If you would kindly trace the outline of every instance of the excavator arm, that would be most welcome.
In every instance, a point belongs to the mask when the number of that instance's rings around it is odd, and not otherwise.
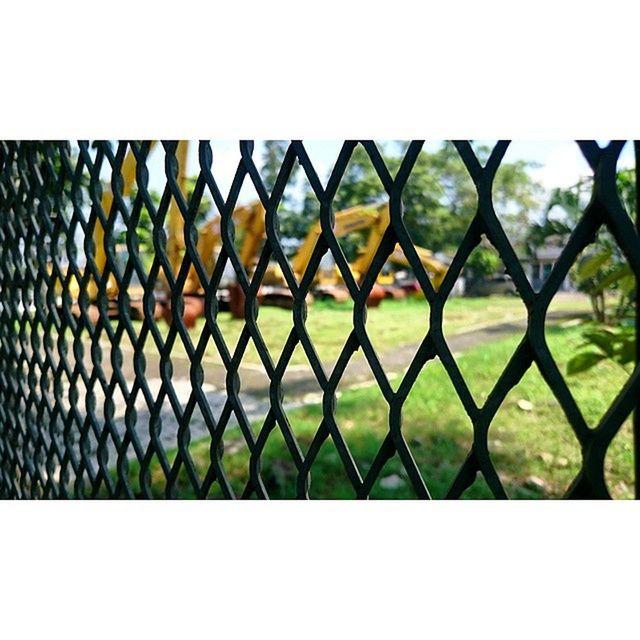
[[[173,270],[177,273],[184,248],[183,225],[183,220],[176,200],[172,196],[167,215],[168,224],[167,249],[168,258]],[[125,197],[130,194],[135,183],[137,163],[133,150],[129,149],[122,165],[123,188],[121,194]],[[95,260],[98,272],[102,274],[106,265],[106,255],[104,237],[104,228],[98,219],[95,225],[93,236],[95,251]],[[177,146],[176,155],[179,167],[178,182],[181,192],[186,196],[186,164],[188,149],[188,141],[180,141]],[[111,216],[114,197],[110,185],[105,185],[101,205],[107,219]],[[116,298],[119,292],[115,278],[111,274],[107,286],[107,295],[110,300]],[[88,289],[90,300],[95,301],[98,295],[98,287],[96,282],[91,278]],[[155,146],[157,141],[150,141],[150,151]]]
[[[389,215],[389,206],[387,202],[375,208],[375,219],[368,236],[366,244],[355,260],[350,265],[353,274],[356,280],[360,280],[367,272],[384,234],[388,228],[390,220]]]
[[[260,201],[256,201],[249,205],[237,207],[232,213],[236,229],[243,232],[243,239],[239,254],[240,260],[247,271],[251,270],[253,263],[265,236],[265,209]],[[218,248],[221,244],[220,223],[220,216],[216,216],[203,225],[198,233],[197,250],[207,275],[211,276],[213,272]],[[192,264],[187,279],[184,292],[189,295],[204,294],[204,288],[198,276],[194,265]]]
[[[448,270],[447,266],[436,259],[431,251],[419,246],[414,246],[421,263],[427,272],[431,277],[434,287],[437,291],[441,285]],[[396,244],[395,249],[389,257],[389,261],[404,266],[411,266],[400,244]]]
[[[94,258],[98,273],[102,274],[106,266],[106,254],[104,238],[105,232],[99,217],[95,224],[93,235],[95,254]],[[129,149],[123,162],[121,170],[123,181],[122,195],[126,198],[131,192],[135,181],[137,162],[133,151]],[[106,218],[110,218],[114,197],[110,184],[105,184],[103,190],[103,195],[101,201],[101,206]],[[107,286],[107,294],[110,299],[117,296],[118,290],[115,278],[111,274]],[[98,296],[98,285],[92,277],[88,284],[89,299],[94,302]],[[151,150],[157,141],[151,141]]]
[[[354,277],[359,280],[367,273],[382,239],[390,223],[389,206],[388,202],[376,207],[369,235],[365,246],[358,256],[350,265]],[[423,267],[430,275],[437,291],[447,271],[447,267],[433,257],[433,253],[422,247],[414,246]],[[408,261],[400,245],[396,243],[396,247],[387,260],[405,266],[410,266]],[[336,228],[338,225],[338,214],[336,214]]]
[[[379,216],[374,206],[359,205],[335,213],[334,233],[338,238],[354,232],[373,227],[377,223]],[[319,221],[313,225],[292,261],[292,270],[301,278],[308,265],[321,232],[321,225]]]
[[[240,260],[247,271],[250,271],[265,237],[265,208],[259,200],[249,205],[237,207],[233,212],[233,216],[237,230],[242,230],[244,235],[242,245],[240,251]]]

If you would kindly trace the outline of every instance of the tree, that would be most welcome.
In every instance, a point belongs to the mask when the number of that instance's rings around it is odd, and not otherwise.
[[[636,359],[636,340],[633,313],[637,295],[636,277],[612,235],[605,229],[601,229],[592,245],[583,255],[574,268],[573,273],[579,289],[585,291],[591,298],[596,326],[588,328],[583,334],[583,342],[577,353],[567,364],[567,372],[571,375],[590,369],[602,360],[607,359],[624,366]],[[616,178],[618,193],[623,204],[632,219],[637,218],[636,201],[636,188],[634,170],[618,171]],[[557,190],[552,201],[554,205],[560,203],[566,214],[569,223],[575,225],[581,214],[580,197],[573,193],[575,189],[566,191]],[[582,182],[590,194],[593,184],[593,178]],[[607,298],[616,298],[615,304],[607,309]]]
[[[472,251],[467,261],[465,266],[472,282],[476,281],[480,281],[494,274],[499,268],[501,260],[498,254],[494,248],[490,246],[479,246]]]
[[[541,206],[544,190],[541,185],[532,179],[527,171],[535,165],[526,161],[520,160],[509,163],[502,163],[495,177],[493,188],[493,196],[496,212],[500,219],[505,232],[514,248],[520,256],[526,253],[529,230],[532,223],[532,214],[538,212]]]
[[[415,244],[436,251],[456,251],[477,209],[477,190],[454,146],[449,142],[434,152],[420,151],[403,191],[404,221]],[[530,215],[539,209],[542,188],[528,173],[529,163],[519,161],[514,163],[503,163],[495,178],[494,199],[497,213],[507,226],[510,237],[516,239],[516,250],[523,250]],[[359,145],[354,152],[334,200],[334,208],[337,210],[356,205],[382,202],[388,197],[365,149]],[[383,148],[381,154],[393,176],[398,169],[403,157]],[[481,159],[485,159],[491,151],[486,147],[478,147],[476,151]]]
[[[433,152],[424,150],[419,153],[403,192],[404,221],[415,244],[434,251],[455,252],[463,238],[477,210],[477,190],[455,147],[450,142]],[[540,186],[528,173],[529,163],[520,161],[512,163],[503,163],[495,178],[494,197],[497,212],[507,227],[510,238],[516,240],[516,250],[522,250],[530,215],[539,207]],[[366,150],[362,145],[356,145],[333,202],[335,212],[357,205],[378,204],[384,202],[388,197]],[[303,239],[311,226],[319,219],[319,207],[314,194],[306,181],[289,179],[295,186],[286,190],[278,211],[281,237]],[[266,141],[264,146],[262,176],[267,189],[272,189],[286,153],[287,143],[283,141]],[[380,146],[380,153],[393,176],[399,169],[405,149],[401,144]],[[366,230],[339,239],[348,260],[353,260],[364,241]],[[476,151],[481,161],[485,161],[490,153],[489,147],[477,146]]]
[[[287,149],[289,145],[288,141],[276,140],[266,140],[264,143],[264,149],[262,159],[262,165],[261,176],[266,188],[269,193],[273,190],[283,162]]]
[[[310,224],[314,221],[312,203],[315,199],[309,188],[305,189],[302,195],[302,207],[299,206],[300,195],[298,185],[298,179],[300,166],[296,159],[278,207],[278,221],[281,238],[301,238],[305,236]],[[289,145],[289,141],[273,140],[265,140],[264,145],[261,176],[268,192],[271,193],[275,185],[283,163]]]
[[[572,278],[579,290],[590,296],[594,320],[599,323],[616,322],[626,314],[635,297],[635,278],[623,254],[612,236],[606,228],[600,228],[594,241],[583,253],[571,270]],[[567,237],[581,218],[593,188],[593,177],[587,177],[568,189],[554,189],[545,211],[545,216],[541,223],[532,227],[528,240],[532,249],[543,244],[550,235],[559,235]],[[635,217],[635,182],[632,170],[624,170],[617,173],[617,187],[623,204],[632,217]],[[617,303],[612,307],[607,309],[607,299],[613,294],[617,296]]]

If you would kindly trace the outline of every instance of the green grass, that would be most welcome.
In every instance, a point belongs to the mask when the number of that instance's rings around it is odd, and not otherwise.
[[[580,453],[578,444],[559,405],[534,365],[507,397],[495,418],[489,432],[489,443],[493,461],[509,496],[515,498],[556,498],[562,495],[579,470]],[[403,433],[433,497],[444,497],[471,444],[471,425],[439,360],[425,366],[403,409]],[[336,418],[339,427],[362,474],[369,468],[388,430],[388,408],[376,386],[342,393],[337,403]],[[617,365],[605,362],[589,372],[568,379],[569,385],[590,426],[595,425],[629,375]],[[519,336],[471,349],[458,357],[464,377],[472,382],[471,391],[480,402],[486,397],[518,343]],[[269,436],[262,458],[262,476],[271,498],[295,497],[296,472],[280,430],[276,428]],[[354,494],[332,440],[328,439],[322,447],[312,469],[310,496],[322,498],[353,498]],[[610,492],[616,498],[631,498],[633,472],[631,427],[628,420],[609,449],[606,461],[606,476]],[[239,431],[234,429],[226,433],[223,465],[236,492],[241,493],[248,480],[249,454]],[[322,407],[313,405],[288,412],[291,424],[302,451],[306,452],[322,418]],[[549,345],[562,371],[580,343],[582,327],[549,328],[548,334]],[[399,476],[398,488],[373,487],[372,498],[409,498],[415,495],[397,455],[387,463],[380,477]],[[201,478],[209,465],[209,439],[191,444],[190,451]],[[489,499],[492,494],[480,476],[464,497]],[[166,481],[159,466],[155,465],[150,469],[154,491],[161,495]],[[178,483],[178,497],[192,497],[192,490],[185,475],[181,472]],[[532,404],[531,410],[523,410],[518,404],[523,399]],[[131,477],[136,484],[137,468],[132,464]],[[219,496],[219,488],[214,484],[211,495]],[[255,424],[256,434],[261,425]]]
[[[429,318],[429,306],[425,300],[411,297],[398,301],[385,301],[377,308],[368,309],[366,331],[379,355],[402,345],[419,343],[428,330]],[[450,335],[486,325],[526,318],[526,310],[521,300],[514,296],[493,296],[489,298],[451,298],[445,306],[444,323],[445,334]],[[353,302],[340,304],[328,301],[319,301],[309,306],[306,327],[322,361],[330,364],[336,361],[353,326]],[[259,309],[258,326],[273,360],[277,361],[293,325],[292,311],[275,307],[263,307]],[[232,318],[229,313],[219,312],[216,322],[232,354],[244,325],[244,321]],[[550,307],[551,311],[574,311],[580,314],[589,310],[588,298],[581,296],[557,296]],[[242,362],[257,364],[261,362],[253,341],[250,341]],[[209,340],[205,357],[215,362],[221,362],[221,357],[213,341]],[[302,348],[296,348],[290,361],[292,365],[309,364]],[[196,345],[204,327],[204,320],[200,319],[190,333],[191,340]],[[175,357],[187,357],[184,346],[178,336],[172,351]],[[158,325],[163,336],[167,336],[170,328],[161,321]],[[148,338],[147,344],[152,346],[152,340]],[[355,357],[362,357],[359,352]]]

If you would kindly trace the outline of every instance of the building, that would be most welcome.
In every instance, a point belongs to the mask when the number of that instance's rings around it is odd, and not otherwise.
[[[544,244],[539,247],[533,249],[533,255],[527,259],[522,261],[526,269],[527,275],[534,289],[538,291],[542,286],[548,277],[561,254],[566,244],[566,237],[558,235],[551,235],[546,238]],[[559,291],[569,291],[576,290],[569,275],[567,275],[559,287]]]

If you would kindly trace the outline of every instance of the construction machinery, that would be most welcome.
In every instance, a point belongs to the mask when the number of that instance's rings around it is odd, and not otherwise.
[[[335,214],[335,223],[333,231],[337,238],[345,236],[350,233],[371,228],[376,224],[378,216],[374,207],[359,205],[339,212]],[[262,296],[263,304],[290,307],[292,302],[292,296],[279,265],[275,264],[269,266],[264,276]],[[328,273],[320,268],[315,275],[311,289],[312,297],[333,299],[340,302],[345,301],[349,298],[348,290],[336,277],[334,269]],[[291,262],[292,270],[297,280],[300,281],[310,261],[318,239],[323,232],[319,221],[312,225]]]
[[[336,213],[333,231],[337,238],[343,237],[350,233],[365,230],[369,231],[365,245],[349,267],[356,281],[360,283],[368,271],[384,234],[390,223],[388,202],[377,206],[358,205]],[[319,269],[315,277],[311,290],[314,297],[324,299],[331,299],[340,302],[345,301],[351,297],[335,265],[330,271]],[[264,304],[274,303],[283,306],[287,306],[292,297],[280,268],[276,264],[268,269],[263,282],[265,289],[263,300]],[[297,279],[300,280],[309,263],[318,239],[322,232],[320,222],[315,222],[292,260],[292,269]],[[367,303],[374,307],[384,298],[403,298],[406,292],[396,283],[393,274],[380,273]],[[438,289],[447,271],[447,267],[435,258],[432,252],[417,245],[415,248],[421,263],[430,276],[435,289]],[[401,247],[398,243],[389,257],[389,262],[405,266],[410,265]]]
[[[237,232],[239,231],[243,236],[239,254],[240,261],[248,273],[252,271],[260,248],[265,236],[265,209],[260,201],[256,201],[248,205],[236,207],[233,212],[232,217]],[[212,275],[221,245],[220,224],[220,216],[216,216],[200,227],[198,233],[197,251],[208,278]],[[189,271],[184,290],[185,295],[204,295],[204,287],[198,276],[195,266],[192,264]]]
[[[242,233],[242,242],[239,254],[240,261],[249,275],[253,271],[259,250],[265,237],[265,208],[259,200],[248,205],[236,207],[232,215],[236,231]],[[198,234],[197,251],[208,279],[212,276],[221,246],[220,216],[216,216],[200,227]],[[185,315],[185,323],[191,327],[196,317],[203,315],[205,288],[198,275],[195,265],[191,264],[183,292],[186,306],[190,305],[190,313]],[[217,292],[219,301],[228,307],[235,317],[242,317],[244,302],[242,290],[238,283],[234,282],[226,288],[219,288]],[[168,314],[166,319],[170,321]]]
[[[436,259],[433,252],[422,247],[414,245],[414,248],[421,263],[430,277],[433,286],[436,291],[440,288],[448,269],[447,265]],[[389,262],[402,266],[411,268],[411,266],[400,244],[396,244],[394,250],[388,258]]]
[[[168,229],[166,250],[169,263],[174,273],[177,273],[184,248],[183,221],[176,198],[172,195],[167,212],[167,225]],[[137,163],[131,148],[127,154],[122,166],[123,185],[122,196],[125,197],[129,195],[135,182],[136,168]],[[186,181],[186,170],[188,147],[188,141],[179,141],[176,150],[176,158],[178,165],[177,181],[181,193],[186,197],[187,188]],[[94,244],[96,248],[95,261],[99,273],[103,273],[106,263],[106,256],[104,242],[104,230],[98,219],[94,231]],[[142,286],[138,285],[128,288],[127,292],[129,297],[132,317],[143,318],[142,300],[145,291]],[[155,318],[163,313],[166,303],[168,287],[166,274],[160,269]],[[117,317],[118,311],[117,299],[120,293],[113,274],[109,275],[106,290],[110,312]],[[104,190],[101,204],[106,216],[110,215],[113,199],[110,184]],[[91,278],[88,290],[92,303],[97,297],[97,284]],[[152,151],[157,141],[151,141],[149,150]]]
[[[356,259],[350,266],[355,277],[359,280],[368,272],[380,242],[390,223],[389,210],[389,204],[385,203],[377,207],[377,220],[372,227],[365,246]],[[422,265],[429,275],[435,289],[439,288],[447,271],[447,266],[435,258],[432,252],[422,247],[413,245]],[[407,267],[411,267],[400,244],[398,242],[388,258],[388,262]],[[400,287],[396,286],[392,275],[386,278],[378,279],[378,284],[386,288],[385,297],[398,297],[397,291],[401,291]]]
[[[95,250],[93,257],[97,273],[88,278],[86,287],[90,305],[88,311],[89,317],[95,320],[99,314],[96,305],[101,289],[106,295],[108,316],[112,318],[118,317],[120,307],[118,301],[121,292],[114,274],[110,271],[104,287],[100,282],[107,267],[107,253],[105,245],[105,231],[101,218],[97,216],[92,236]],[[167,218],[168,230],[167,255],[170,263],[175,272],[179,266],[184,247],[184,240],[182,232],[183,221],[177,201],[172,197],[168,207]],[[121,197],[128,197],[135,186],[137,162],[133,151],[129,149],[121,165],[122,183]],[[143,304],[144,288],[138,283],[129,285],[126,292],[128,297],[129,311],[132,318],[141,319],[143,315]],[[176,153],[179,169],[177,180],[182,193],[186,194],[186,163],[188,142],[180,141],[177,146]],[[163,304],[166,300],[168,287],[166,276],[161,269],[159,276],[159,289],[154,317],[161,317]],[[114,197],[110,184],[103,184],[103,193],[100,205],[108,222],[112,214]],[[79,315],[78,300],[82,285],[75,275],[70,278],[67,286],[72,302],[72,313]],[[61,298],[63,291],[62,282],[58,279],[55,284],[56,297]],[[116,259],[123,258],[116,247]],[[150,152],[157,142],[150,141]],[[80,280],[85,279],[80,273]]]
[[[104,240],[105,232],[99,216],[95,222],[93,233],[93,244],[95,248],[95,253],[93,257],[96,267],[98,278],[91,276],[87,283],[87,289],[90,305],[88,311],[89,317],[95,321],[99,314],[96,305],[100,288],[98,280],[102,277],[107,263],[107,257]],[[123,162],[121,169],[123,180],[122,196],[126,197],[130,194],[135,180],[136,160],[130,149]],[[118,307],[117,300],[119,289],[114,274],[110,273],[107,280],[105,291],[107,298],[107,311],[110,318],[118,315]],[[74,274],[70,277],[66,288],[72,301],[71,310],[74,315],[80,315],[78,301],[82,287],[83,273],[78,276]],[[142,314],[142,298],[144,291],[140,285],[130,285],[127,291],[129,297],[132,315],[135,319]],[[114,198],[110,184],[103,184],[103,193],[101,201],[101,207],[105,215],[109,220]],[[63,291],[63,285],[60,279],[56,279],[54,287],[57,299],[62,299]]]

